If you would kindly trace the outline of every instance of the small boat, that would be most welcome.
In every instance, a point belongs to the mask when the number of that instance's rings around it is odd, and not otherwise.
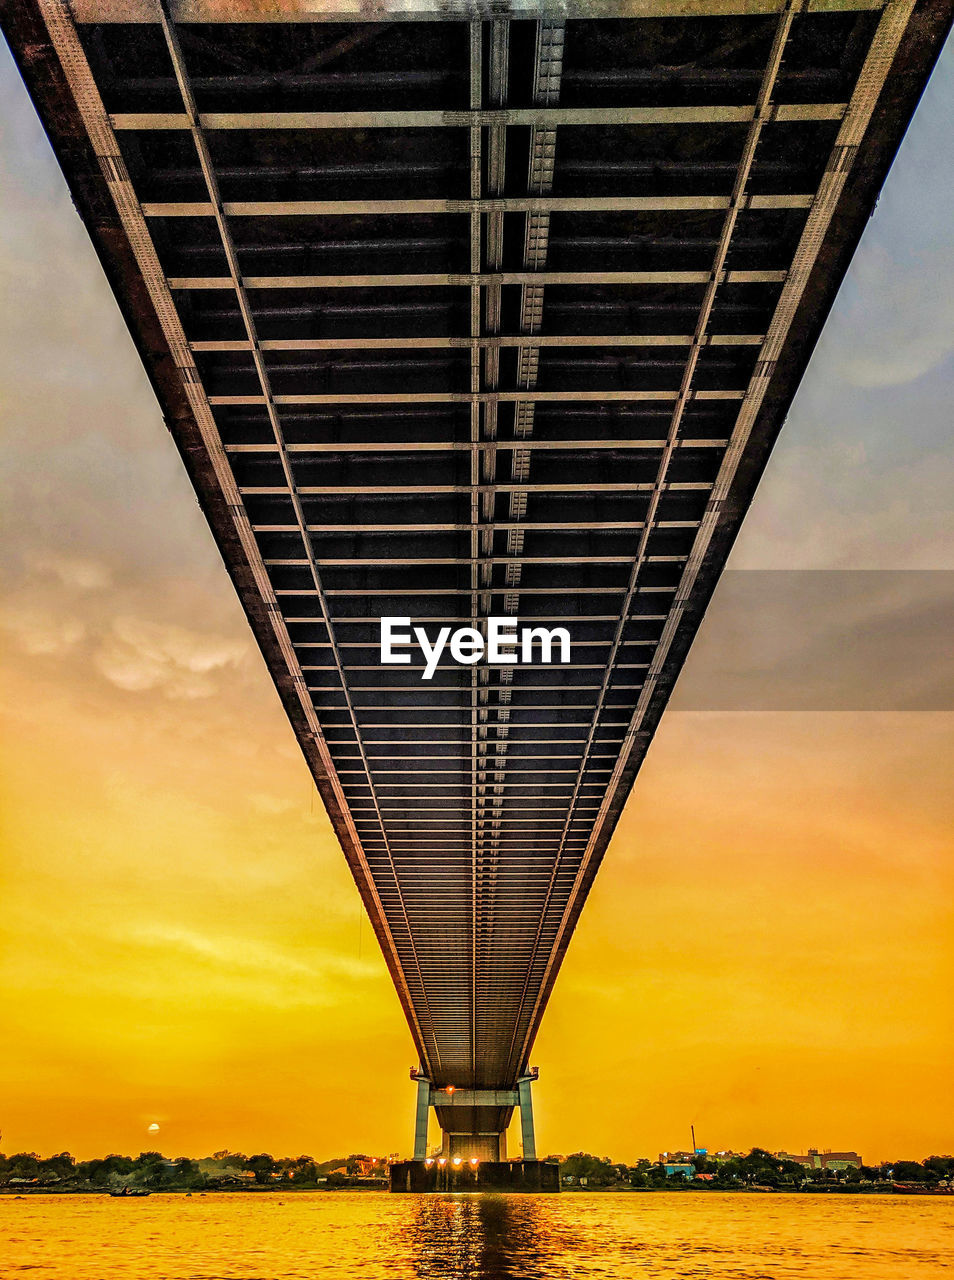
[[[118,1190],[110,1190],[108,1194],[112,1197],[117,1198],[139,1198],[148,1196],[151,1194],[149,1190],[138,1188],[132,1188],[125,1186]]]

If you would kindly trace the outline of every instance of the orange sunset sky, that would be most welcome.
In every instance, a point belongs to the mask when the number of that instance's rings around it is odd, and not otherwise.
[[[0,374],[4,438],[0,733],[3,877],[0,1114],[3,1150],[204,1154],[220,1148],[291,1155],[410,1151],[413,1101],[411,1040],[351,879],[94,255],[6,50],[0,58]],[[857,1149],[868,1161],[954,1151],[954,855],[954,712],[880,709],[706,710],[699,694],[726,660],[719,594],[618,829],[575,937],[535,1049],[538,1148],[547,1153],[586,1149],[626,1160],[689,1144],[689,1125],[708,1148]],[[731,562],[733,569],[954,569],[952,401],[954,386],[954,57],[948,49],[921,106],[797,400]],[[951,647],[950,616],[929,607],[897,619],[942,666]],[[850,663],[868,619],[861,612],[839,648]],[[858,678],[879,705],[879,671],[859,670]],[[817,644],[815,618],[788,645]]]

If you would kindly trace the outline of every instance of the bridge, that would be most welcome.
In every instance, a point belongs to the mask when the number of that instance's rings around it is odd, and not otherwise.
[[[445,1158],[502,1161],[504,1131],[519,1104],[525,1159],[534,1158],[530,1051],[581,909],[848,263],[951,21],[947,0],[507,0],[479,5],[453,0],[0,0],[4,28],[139,351],[353,873],[409,1024],[418,1062],[415,1158],[425,1158],[429,1109],[436,1107]],[[492,618],[553,634],[550,663],[540,642],[475,661]],[[382,662],[381,618],[400,635],[461,631],[428,676],[423,650],[407,642]]]

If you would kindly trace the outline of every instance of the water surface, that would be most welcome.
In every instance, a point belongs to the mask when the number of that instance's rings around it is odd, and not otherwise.
[[[377,1280],[557,1280],[628,1277],[667,1280],[926,1280],[954,1273],[954,1198],[660,1193],[565,1194],[558,1196],[392,1196],[381,1193],[340,1193],[163,1195],[123,1201],[103,1196],[0,1196],[0,1277],[34,1280],[317,1280],[354,1276]]]

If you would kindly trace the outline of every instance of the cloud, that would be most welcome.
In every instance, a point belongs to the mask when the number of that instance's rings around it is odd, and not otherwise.
[[[266,793],[253,793],[248,797],[251,808],[257,813],[264,816],[278,816],[291,812],[296,806],[291,800]]]
[[[954,353],[954,260],[951,253],[950,209],[954,195],[954,174],[944,160],[950,152],[950,122],[954,101],[954,66],[950,49],[943,52],[882,192],[874,218],[870,220],[836,306],[845,379],[859,387],[874,388],[906,385],[935,369]]]
[[[60,617],[46,609],[27,606],[8,606],[0,610],[0,627],[11,634],[21,650],[30,656],[59,656],[70,652],[85,637],[86,629],[81,620],[71,617]]]
[[[237,970],[251,970],[255,972],[317,977],[317,971],[309,965],[279,949],[251,939],[221,936],[213,937],[177,926],[154,925],[137,930],[131,937],[137,944],[180,952],[215,965]]]
[[[168,698],[183,699],[210,697],[218,690],[211,673],[238,666],[248,651],[248,642],[199,633],[174,625],[157,623],[129,616],[117,617],[93,658],[102,675],[114,685],[129,692],[160,691]]]
[[[173,924],[155,923],[128,930],[122,935],[122,940],[169,957],[178,956],[185,961],[205,965],[207,970],[206,984],[219,980],[241,983],[244,991],[251,995],[251,984],[258,984],[261,996],[271,1003],[298,1003],[303,994],[309,1002],[320,1003],[333,1002],[341,996],[339,983],[364,980],[380,975],[379,963],[374,955],[364,959],[312,949],[300,955],[294,954],[291,949],[252,937],[208,933]]]
[[[860,251],[845,289],[845,319],[852,336],[850,348],[841,369],[848,382],[861,387],[883,387],[907,383],[923,376],[954,353],[954,263],[947,245],[932,252],[892,254],[878,244],[865,244]]]
[[[112,572],[104,563],[90,557],[51,555],[43,553],[27,555],[28,565],[35,573],[56,577],[65,586],[83,592],[103,589],[112,584]]]

